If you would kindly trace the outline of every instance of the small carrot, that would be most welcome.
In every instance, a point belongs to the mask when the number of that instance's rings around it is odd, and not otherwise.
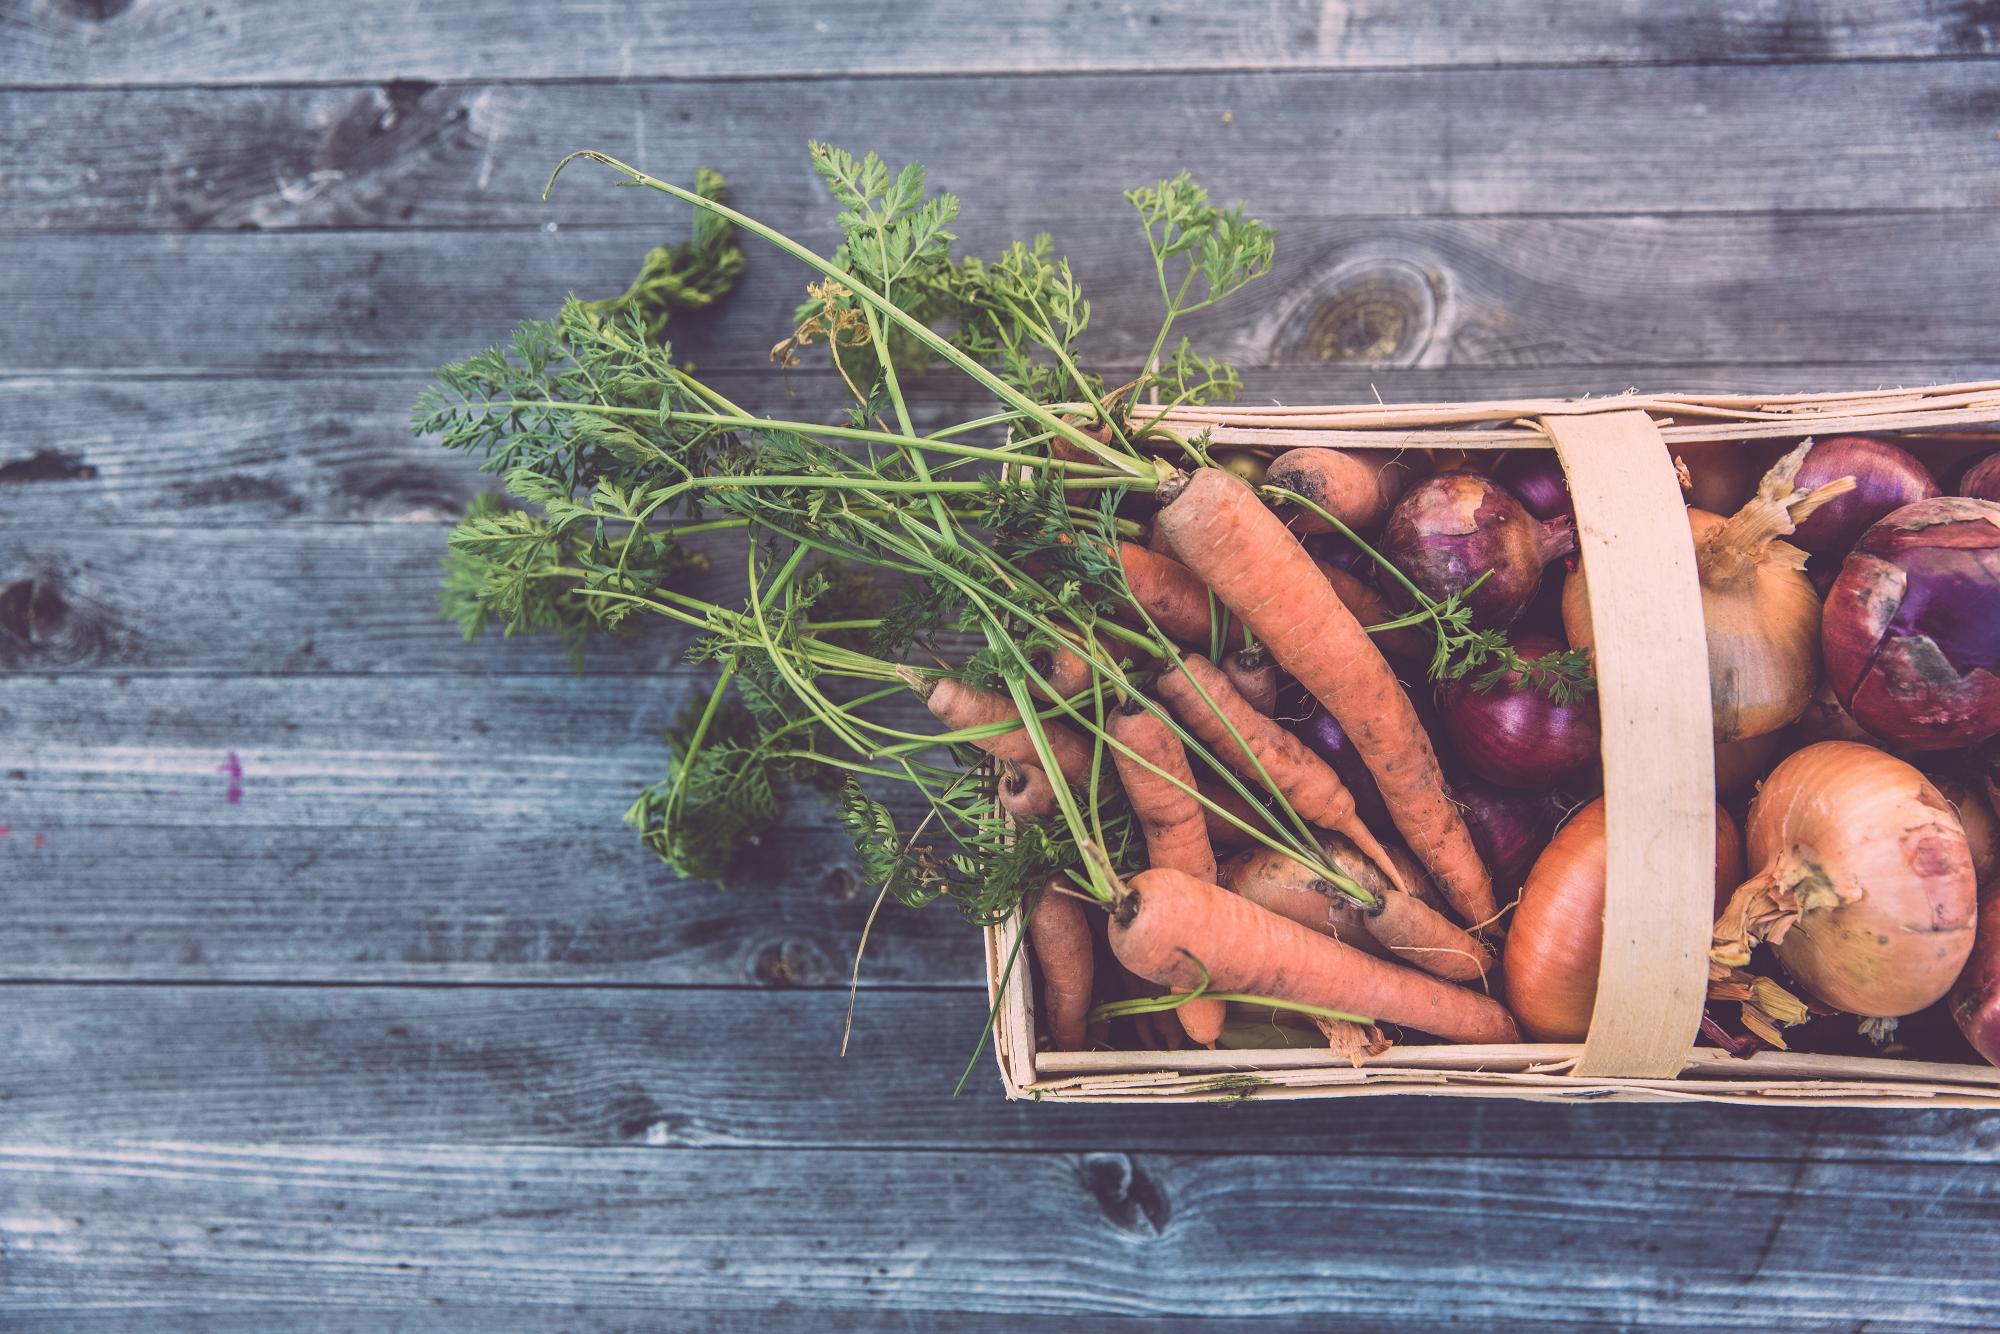
[[[1045,773],[1038,765],[1006,761],[996,784],[995,799],[1001,810],[1017,823],[1027,823],[1047,818],[1055,811],[1057,803],[1054,790]]]
[[[1381,595],[1365,581],[1329,562],[1316,560],[1316,564],[1344,605],[1363,627],[1385,624],[1398,618]],[[1427,661],[1431,655],[1431,649],[1423,633],[1412,625],[1401,628],[1372,634],[1371,638],[1384,653],[1409,661]]]
[[[1225,675],[1247,703],[1258,712],[1268,717],[1276,712],[1279,674],[1277,666],[1259,646],[1225,654],[1221,666]]]
[[[1118,554],[1131,595],[1168,637],[1180,642],[1206,644],[1210,641],[1213,615],[1219,612],[1205,585],[1176,560],[1130,541],[1118,544]]]
[[[923,699],[932,714],[954,731],[1019,720],[1022,715],[1010,699],[951,678],[932,678],[903,667],[898,674]],[[1086,782],[1090,768],[1092,748],[1076,730],[1057,720],[1046,720],[1041,723],[1052,755],[1064,777],[1072,783]],[[971,742],[976,746],[999,759],[1040,767],[1040,759],[1024,726]]]
[[[1409,968],[1372,957],[1215,886],[1170,869],[1150,869],[1132,877],[1114,908],[1109,934],[1114,953],[1127,968],[1162,985],[1200,986],[1205,972],[1211,990],[1259,995],[1361,1015],[1374,1020],[1412,1027],[1454,1042],[1513,1043],[1521,1039],[1508,1011],[1489,997]]]
[[[1095,960],[1087,909],[1076,897],[1064,892],[1068,882],[1058,876],[1045,885],[1030,908],[1028,930],[1030,950],[1043,984],[1041,993],[1051,1046],[1057,1051],[1078,1051],[1085,1047],[1087,1018],[1091,1003]]]
[[[1418,898],[1384,883],[1380,875],[1361,881],[1378,895],[1373,908],[1358,908],[1339,898],[1335,889],[1295,861],[1276,852],[1261,849],[1232,858],[1221,883],[1266,908],[1357,947],[1368,949],[1356,936],[1365,933],[1365,938],[1401,961],[1452,981],[1468,982],[1483,978],[1494,964],[1491,949],[1444,918]],[[1348,871],[1359,858],[1329,846],[1328,856]],[[1321,900],[1315,912],[1314,897]]]
[[[1216,879],[1216,862],[1198,800],[1186,790],[1195,784],[1183,744],[1160,718],[1134,700],[1115,711],[1107,721],[1106,732],[1125,749],[1112,750],[1115,767],[1145,839],[1149,866],[1172,868],[1211,882]],[[1173,1011],[1192,1041],[1212,1047],[1220,1035],[1226,1009],[1222,1002],[1197,998]],[[1171,777],[1154,772],[1148,763]]]
[[[1305,447],[1284,451],[1266,470],[1266,483],[1299,493],[1355,530],[1371,529],[1382,521],[1406,488],[1409,468],[1396,458],[1368,457],[1331,448]],[[1308,534],[1332,531],[1332,526],[1312,511],[1301,508],[1286,515],[1286,523],[1297,533]]]
[[[1347,732],[1375,778],[1393,819],[1415,855],[1430,869],[1461,920],[1474,925],[1490,921],[1496,910],[1491,882],[1458,807],[1448,795],[1437,757],[1395,672],[1292,534],[1243,481],[1217,468],[1202,468],[1183,485],[1176,480],[1161,488],[1160,519],[1179,558],[1215,592],[1290,675],[1325,706]]]
[[[1090,687],[1093,671],[1090,663],[1066,643],[1039,648],[1030,657],[1031,665],[1047,684],[1046,688],[1030,679],[1029,691],[1047,702],[1072,698]]]
[[[1170,668],[1159,677],[1156,690],[1178,718],[1216,757],[1252,782],[1267,780],[1305,821],[1347,836],[1396,884],[1400,877],[1373,834],[1358,817],[1352,795],[1325,761],[1318,758],[1295,736],[1252,708],[1214,665],[1201,655],[1187,654],[1180,669]]]

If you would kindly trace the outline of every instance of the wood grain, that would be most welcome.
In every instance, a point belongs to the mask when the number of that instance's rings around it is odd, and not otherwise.
[[[1130,216],[1114,191],[1185,167],[1220,197],[1246,199],[1258,215],[1320,218],[1401,215],[1963,208],[2000,206],[2000,144],[1994,136],[2000,81],[1990,63],[1938,64],[1916,79],[1905,64],[1774,68],[1669,67],[1385,73],[955,78],[950,118],[909,114],[935,93],[932,80],[533,85],[369,83],[328,87],[0,93],[0,120],[21,127],[0,146],[0,230],[210,230],[301,227],[481,229],[626,224],[684,232],[686,221],[655,194],[604,189],[581,173],[542,201],[550,168],[572,148],[594,147],[668,179],[688,181],[699,163],[723,168],[744,211],[787,232],[829,218],[833,209],[806,159],[806,135],[931,166],[933,187],[963,194],[969,216],[985,217],[1024,180],[1072,184],[1020,193],[1034,213],[1019,229],[1094,219],[1125,240]]]
[[[9,1052],[9,1099],[0,1103],[0,1143],[140,1141],[381,1146],[435,1143],[696,1149],[759,1148],[1237,1152],[1510,1160],[1794,1162],[1807,1141],[1817,1162],[1945,1164],[1986,1171],[1995,1161],[1996,1113],[1954,1110],[1805,1112],[1785,1109],[1580,1104],[1563,1109],[1495,1101],[1346,1100],[1331,1117],[1325,1104],[1272,1101],[1099,1108],[1002,1102],[989,1059],[979,1062],[965,1096],[950,1096],[986,1015],[979,991],[874,989],[859,1000],[849,1055],[838,1054],[846,1000],[841,991],[604,989],[580,983],[571,987],[0,986],[0,1048]],[[775,1078],[813,1092],[810,1114],[771,1093]]]
[[[61,1144],[1,1147],[10,1277],[3,1303],[15,1310],[53,1303],[183,1312],[314,1303],[356,1310],[434,1303],[546,1308],[671,1302],[678,1317],[809,1304],[824,1319],[854,1311],[922,1318],[932,1310],[1033,1314],[1333,1315],[1354,1322],[1434,1322],[1440,1297],[1410,1280],[1406,1259],[1439,1244],[1434,1201],[1451,1200],[1450,1240],[1471,1274],[1507,1274],[1509,1282],[1455,1284],[1452,1314],[1485,1322],[1714,1325],[1753,1309],[1760,1324],[1876,1321],[1933,1328],[1990,1325],[1996,1318],[1991,1171],[1942,1164],[1856,1165],[1814,1160],[1733,1165],[1634,1161],[1594,1162],[1583,1190],[1568,1159],[1461,1160],[1381,1155],[1295,1156],[1028,1152],[1000,1154],[763,1149],[680,1153],[437,1144],[363,1148]],[[1328,1241],[1328,1218],[1364,1245]]]
[[[859,0],[823,14],[775,0],[732,5],[725,23],[697,0],[665,0],[576,13],[521,8],[496,0],[449,0],[412,7],[385,0],[361,0],[338,11],[231,0],[152,0],[144,4],[15,0],[0,11],[10,61],[4,80],[15,85],[296,82],[336,79],[615,79],[1088,70],[1288,69],[1686,61],[1764,63],[1993,54],[2000,46],[1991,12],[1975,0],[1834,0],[1805,7],[1783,0],[1756,0],[1719,7],[1694,0],[1630,0],[1576,7],[1554,23],[1538,0],[1497,0],[1473,11],[1450,0],[1255,0],[1222,8],[1192,0],[1170,0],[1140,9],[1031,0],[996,10],[969,0],[944,0],[915,8],[889,0]]]
[[[1989,359],[2000,274],[1989,258],[2000,242],[2000,213],[1374,220],[1279,219],[1281,256],[1272,278],[1183,323],[1207,352],[1251,365],[1573,366],[1636,370],[1652,365],[1868,361],[1897,365]],[[9,243],[16,319],[0,325],[0,375],[73,370],[259,372],[366,367],[408,373],[501,340],[521,318],[547,316],[566,294],[621,291],[649,237],[643,231],[562,229],[552,233],[486,233],[475,246],[451,232],[142,235],[119,242],[117,265],[107,265],[102,237],[33,235]],[[1123,229],[1097,221],[1057,230],[1097,307],[1085,351],[1096,365],[1119,368],[1142,360],[1157,326],[1153,269]],[[756,369],[789,322],[802,283],[797,267],[760,253],[738,293],[705,319],[684,324],[675,348],[705,370]],[[964,227],[970,253],[994,247],[1036,223],[1007,209]]]
[[[496,489],[498,479],[408,433],[409,407],[426,382],[421,375],[328,373],[324,375],[182,379],[88,375],[0,379],[0,502],[9,517],[32,532],[80,524],[173,527],[351,523],[430,523],[456,516],[476,491]],[[1251,368],[1243,402],[1337,403],[1479,401],[1514,395],[1617,394],[1639,385],[1649,390],[1813,391],[2000,378],[2000,360],[1964,363],[1532,367],[1364,367],[1345,364]],[[735,402],[774,416],[827,420],[845,392],[831,372],[723,371],[712,382]],[[933,375],[915,382],[912,413],[923,430],[982,411],[976,391]]]

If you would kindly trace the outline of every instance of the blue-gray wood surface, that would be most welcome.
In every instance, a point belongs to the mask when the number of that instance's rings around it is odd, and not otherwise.
[[[849,1056],[837,1055],[845,973],[869,902],[823,812],[803,804],[726,892],[674,881],[617,823],[629,793],[661,772],[657,732],[698,682],[667,633],[598,653],[581,680],[546,643],[458,640],[433,612],[443,526],[486,479],[405,429],[426,368],[497,339],[571,290],[608,295],[683,217],[581,173],[544,205],[538,187],[559,152],[590,145],[684,180],[698,161],[728,170],[747,209],[813,241],[830,230],[801,149],[808,135],[922,159],[964,198],[971,246],[1048,227],[1090,281],[1106,361],[1142,354],[1145,285],[1117,189],[1184,167],[1282,226],[1279,274],[1204,324],[1262,395],[1329,401],[1659,388],[1828,388],[2000,376],[2000,5],[1963,0],[1095,2],[524,4],[506,0],[0,0],[0,1205],[0,1327],[35,1330],[1004,1328],[1018,1318],[1233,1329],[1270,1314],[1359,1328],[1446,1323],[1914,1328],[2000,1325],[1999,1117],[1981,1112],[1769,1111],[1395,1099],[1176,1109],[1010,1106],[983,1062],[964,1097],[949,1094],[982,1019],[977,940],[953,917],[892,912],[874,932]],[[738,296],[679,341],[740,400],[815,410],[825,377],[763,367],[802,275],[762,252]]]

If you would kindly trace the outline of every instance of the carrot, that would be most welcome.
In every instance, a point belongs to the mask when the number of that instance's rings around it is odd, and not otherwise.
[[[1386,623],[1397,618],[1380,594],[1360,578],[1326,561],[1315,560],[1316,565],[1332,587],[1343,604],[1363,627]],[[1384,653],[1406,660],[1427,661],[1432,653],[1423,634],[1413,626],[1372,634],[1371,638]]]
[[[1124,751],[1113,749],[1114,764],[1146,843],[1150,867],[1171,868],[1210,882],[1216,879],[1216,862],[1197,799]],[[1115,711],[1105,726],[1108,734],[1122,746],[1191,788],[1195,780],[1183,745],[1162,720],[1135,701]],[[1220,1035],[1226,1009],[1222,1002],[1200,999],[1185,1004],[1174,1012],[1191,1040],[1212,1048]]]
[[[1249,648],[1225,654],[1222,664],[1222,671],[1241,696],[1259,713],[1269,717],[1276,712],[1279,671],[1277,667],[1260,648]]]
[[[1131,1016],[1142,1050],[1178,1050],[1183,1046],[1184,1028],[1168,1011],[1146,1011]],[[1160,986],[1117,963],[1121,993],[1125,999],[1152,998],[1160,992]]]
[[[1068,882],[1056,876],[1039,893],[1028,918],[1029,947],[1043,983],[1042,998],[1051,1046],[1057,1051],[1081,1051],[1085,1045],[1087,1017],[1091,1004],[1094,969],[1093,943],[1085,905],[1064,891]]]
[[[1010,699],[951,678],[929,678],[903,667],[898,674],[924,701],[932,714],[954,731],[1021,719],[1019,711]],[[1077,731],[1058,720],[1041,722],[1052,754],[1063,776],[1071,782],[1086,781],[1091,763],[1091,747]],[[976,740],[972,744],[999,759],[1040,767],[1040,761],[1028,732],[1024,727]]]
[[[1172,555],[1171,549],[1166,540],[1164,531],[1155,523],[1150,527],[1146,544],[1148,550],[1171,559]]]
[[[1033,667],[1048,684],[1046,689],[1031,680],[1029,691],[1047,702],[1072,698],[1090,687],[1093,671],[1089,662],[1067,644],[1056,644],[1038,649],[1029,657]]]
[[[1266,483],[1297,492],[1357,530],[1369,529],[1380,523],[1401,495],[1408,478],[1408,468],[1397,459],[1371,459],[1331,448],[1305,447],[1284,451],[1266,470]],[[1293,532],[1307,534],[1333,531],[1332,526],[1319,516],[1301,507],[1285,517]]]
[[[1055,792],[1044,771],[1037,765],[1007,761],[996,785],[995,800],[1002,810],[1017,823],[1028,823],[1049,817],[1056,808]]]
[[[1217,757],[1247,779],[1260,782],[1259,765],[1273,787],[1307,822],[1348,836],[1397,885],[1401,880],[1384,850],[1356,813],[1353,797],[1330,766],[1311,752],[1298,738],[1252,708],[1213,664],[1196,653],[1183,657],[1184,670],[1171,669],[1161,675],[1155,688],[1178,718]],[[1248,756],[1229,731],[1231,725],[1251,752]]]
[[[1348,733],[1375,778],[1392,817],[1413,852],[1431,872],[1463,922],[1474,925],[1490,921],[1496,910],[1491,882],[1459,810],[1447,793],[1437,757],[1396,674],[1294,537],[1246,484],[1219,468],[1203,468],[1184,485],[1163,486],[1160,519],[1181,560],[1213,589],[1289,674],[1322,703]]]
[[[1378,894],[1376,908],[1356,908],[1338,897],[1334,888],[1288,857],[1264,849],[1232,858],[1222,883],[1252,901],[1315,930],[1366,950],[1356,936],[1361,933],[1399,960],[1449,980],[1469,982],[1484,977],[1493,965],[1491,950],[1416,898],[1383,883],[1379,876],[1361,882]],[[1328,856],[1337,861],[1343,859],[1330,847]],[[1321,899],[1316,915],[1310,899]]]
[[[1177,561],[1132,542],[1119,542],[1118,555],[1134,599],[1168,637],[1176,641],[1207,644],[1211,636],[1213,602],[1205,585]]]
[[[1170,869],[1150,869],[1133,876],[1114,908],[1108,935],[1115,955],[1129,969],[1162,985],[1199,986],[1205,967],[1209,986],[1219,991],[1248,993],[1358,1014],[1374,1020],[1412,1027],[1455,1042],[1512,1043],[1521,1040],[1513,1020],[1499,1003],[1477,992],[1368,955],[1260,907],[1233,893]]]

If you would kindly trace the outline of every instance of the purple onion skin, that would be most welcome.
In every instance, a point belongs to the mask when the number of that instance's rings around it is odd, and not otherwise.
[[[1995,453],[1973,464],[1962,476],[1958,489],[1958,494],[1970,498],[2000,503],[2000,453]]]
[[[1526,793],[1501,789],[1475,779],[1457,778],[1450,783],[1452,795],[1461,808],[1478,852],[1486,863],[1502,901],[1517,891],[1555,832],[1559,811],[1549,793]]]
[[[1594,693],[1568,704],[1558,704],[1534,685],[1511,675],[1483,692],[1464,679],[1446,683],[1441,693],[1443,729],[1462,765],[1476,777],[1505,788],[1527,790],[1550,788],[1585,771],[1599,760],[1601,735]],[[1564,649],[1562,642],[1533,636],[1518,636],[1514,648],[1520,657],[1531,660]]]
[[[1291,725],[1291,730],[1320,758],[1333,768],[1354,799],[1358,816],[1372,829],[1392,829],[1386,805],[1373,776],[1348,735],[1330,713],[1315,703],[1305,720]]]
[[[1983,886],[1978,896],[1975,941],[1967,964],[1948,996],[1951,1015],[1968,1042],[1991,1064],[2000,1065],[2000,879]]]
[[[1493,476],[1512,493],[1532,516],[1539,520],[1564,519],[1574,522],[1573,504],[1566,477],[1555,451],[1543,449],[1512,450]]]
[[[1796,487],[1805,491],[1849,475],[1856,479],[1855,489],[1825,504],[1799,524],[1789,541],[1814,555],[1837,558],[1845,555],[1868,528],[1902,506],[1942,494],[1929,468],[1908,451],[1888,441],[1866,436],[1835,436],[1813,444],[1797,473]]]
[[[1868,530],[1848,557],[1825,602],[1821,633],[1828,679],[1843,706],[1870,734],[1921,751],[1976,745],[2000,732],[2000,503],[1954,497],[1923,500],[1897,510]]]
[[[1459,471],[1438,474],[1412,487],[1393,510],[1380,540],[1380,552],[1430,598],[1441,600],[1464,591],[1489,569],[1492,573],[1465,599],[1476,624],[1487,629],[1509,626],[1533,599],[1548,563],[1575,550],[1574,524],[1565,518],[1537,521],[1507,489],[1486,476]],[[1379,586],[1392,596],[1402,591],[1384,576]]]

